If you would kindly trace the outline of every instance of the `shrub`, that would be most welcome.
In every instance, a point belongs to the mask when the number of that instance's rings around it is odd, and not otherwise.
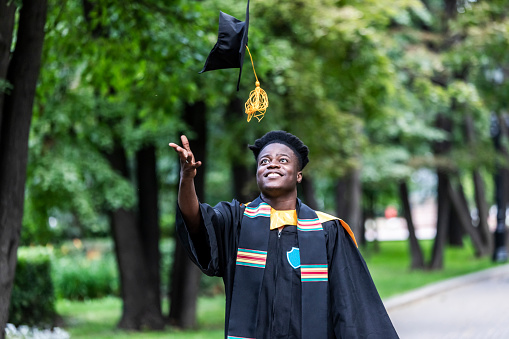
[[[74,254],[63,257],[56,258],[53,268],[53,279],[57,297],[73,300],[81,300],[99,298],[109,295],[119,295],[119,290],[118,277],[114,259],[112,254],[103,254],[99,257],[90,258],[83,255]]]
[[[18,250],[18,261],[11,299],[9,315],[9,322],[15,325],[43,326],[52,326],[56,318],[54,289],[51,277],[51,251],[43,247],[20,247]]]

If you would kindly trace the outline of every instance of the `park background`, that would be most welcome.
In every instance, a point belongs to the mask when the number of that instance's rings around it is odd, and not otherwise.
[[[243,106],[256,82],[248,59],[244,66],[239,92],[236,88],[238,69],[199,73],[216,40],[219,9],[244,21],[246,2],[226,0],[142,0],[125,3],[105,0],[0,0],[0,330],[7,326],[8,337],[34,330],[57,326],[75,338],[223,337],[224,301],[221,279],[205,277],[190,263],[173,235],[179,170],[178,158],[168,145],[185,132],[197,159],[203,161],[196,182],[198,198],[211,204],[234,198],[248,202],[256,195],[255,162],[246,146],[271,129],[284,129],[299,136],[312,150],[298,197],[312,207],[341,217],[351,225],[383,299],[431,282],[493,266],[507,259],[505,217],[508,175],[509,9],[508,1],[436,0],[357,1],[349,0],[251,0],[249,44],[258,77],[271,102],[264,119],[247,123]],[[399,228],[395,236],[382,237],[392,226]],[[433,230],[420,236],[425,226]]]

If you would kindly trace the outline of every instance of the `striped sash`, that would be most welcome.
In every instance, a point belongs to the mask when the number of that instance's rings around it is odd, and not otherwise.
[[[257,311],[267,254],[270,225],[270,215],[271,207],[258,198],[245,208],[241,229],[237,255],[227,339],[255,339],[258,316]],[[327,332],[328,270],[325,237],[321,223],[315,211],[299,201],[297,224],[300,251],[302,300],[302,338],[327,339]]]
[[[302,338],[324,339],[327,338],[327,325],[328,285],[328,268],[325,237],[322,226],[316,213],[305,204],[301,204],[298,214],[298,226],[297,224],[301,261],[301,268],[302,310]]]

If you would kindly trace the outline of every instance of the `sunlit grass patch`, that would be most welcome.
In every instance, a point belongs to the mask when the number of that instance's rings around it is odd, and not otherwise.
[[[158,338],[168,338],[168,337],[180,339],[189,338],[193,338],[197,339],[202,338],[224,338],[224,295],[220,295],[213,297],[203,297],[198,300],[198,329],[193,331],[182,331],[169,326],[163,331],[128,332],[116,329],[116,325],[121,316],[122,302],[120,298],[112,297],[83,301],[58,300],[57,305],[57,311],[63,318],[64,323],[63,327],[70,333],[72,338],[90,339],[113,338],[143,338],[147,339]],[[168,306],[165,302],[162,309],[167,313]]]
[[[475,258],[473,249],[469,241],[465,241],[464,247],[446,247],[444,254],[444,268],[441,270],[410,270],[409,245],[407,241],[379,242],[379,251],[375,253],[373,250],[374,244],[369,244],[367,248],[361,249],[376,286],[382,298],[400,294],[428,284],[457,276],[470,273],[494,266],[489,258]],[[420,241],[425,256],[425,260],[429,260],[430,255],[433,244],[432,240]]]

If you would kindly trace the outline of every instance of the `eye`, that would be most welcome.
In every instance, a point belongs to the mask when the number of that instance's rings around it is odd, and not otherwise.
[[[260,164],[267,164],[269,162],[268,159],[265,158],[260,160]]]
[[[288,163],[290,161],[286,158],[282,158],[281,157],[280,162],[284,163]]]

